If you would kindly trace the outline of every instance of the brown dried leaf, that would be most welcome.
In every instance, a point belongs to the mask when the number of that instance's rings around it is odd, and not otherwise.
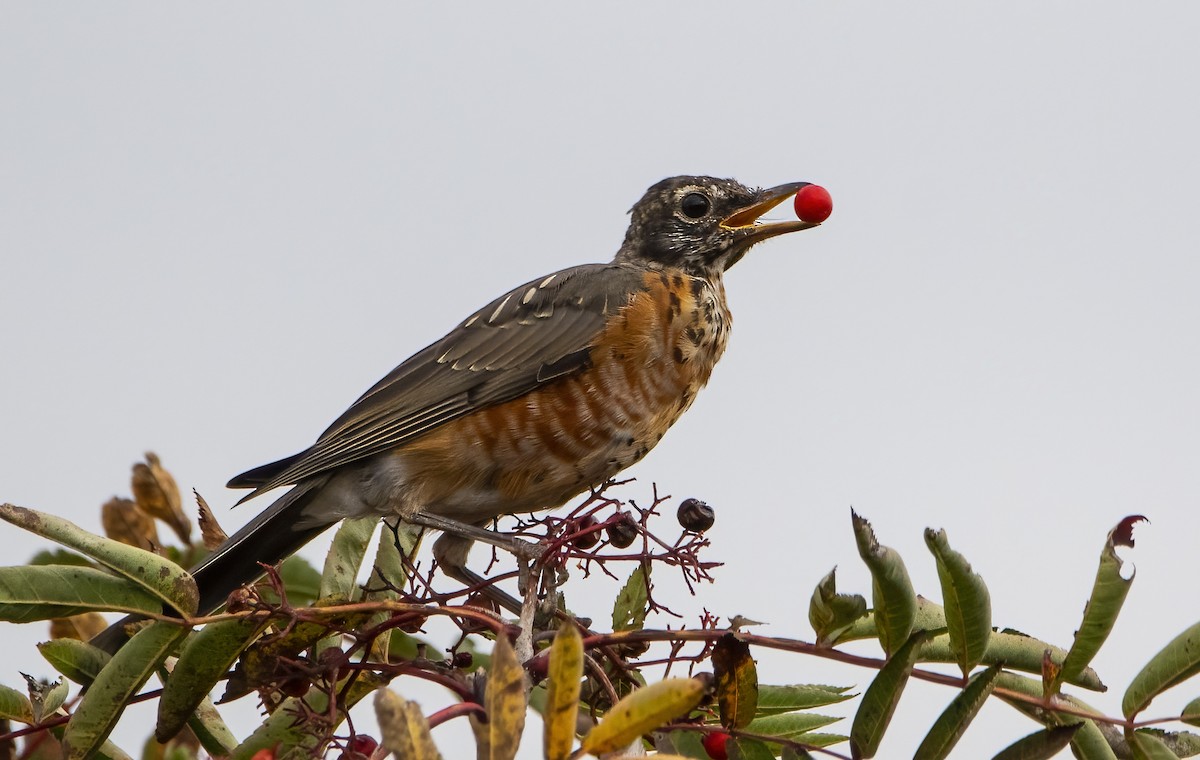
[[[207,502],[197,491],[192,491],[198,506],[198,522],[201,534],[201,539],[204,546],[211,551],[221,545],[228,537],[225,531],[220,526]]]
[[[164,522],[173,530],[183,543],[190,545],[191,524],[182,509],[181,497],[178,486],[172,475],[163,467],[157,455],[153,452],[145,452],[146,462],[133,464],[131,479],[131,488],[135,500],[140,508],[147,514]]]
[[[134,502],[126,498],[114,497],[101,507],[101,522],[105,535],[109,538],[137,548],[159,553],[160,542],[154,520],[147,514],[138,508]]]
[[[95,611],[62,618],[55,618],[50,621],[50,640],[55,640],[68,638],[86,642],[106,628],[108,624],[104,617]]]

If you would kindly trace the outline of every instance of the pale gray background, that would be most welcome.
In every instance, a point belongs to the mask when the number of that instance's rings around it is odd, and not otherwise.
[[[753,185],[812,180],[832,190],[836,212],[825,227],[761,245],[727,277],[736,326],[728,354],[694,408],[635,473],[641,499],[654,481],[667,493],[701,496],[719,509],[710,557],[728,563],[695,599],[665,572],[658,591],[691,619],[702,609],[766,620],[762,633],[810,638],[805,609],[812,585],[835,564],[844,589],[869,589],[849,532],[850,506],[872,519],[882,540],[905,554],[919,592],[939,594],[921,530],[940,526],[991,584],[997,623],[1069,645],[1106,532],[1123,514],[1146,513],[1154,522],[1138,532],[1138,577],[1121,623],[1096,664],[1114,692],[1088,699],[1112,714],[1131,675],[1160,645],[1200,616],[1195,587],[1200,404],[1197,347],[1200,14],[1191,3],[791,4],[442,4],[434,8],[395,4],[4,4],[0,21],[0,362],[0,499],[63,514],[96,529],[100,502],[127,489],[128,465],[151,447],[187,488],[198,487],[232,528],[266,501],[229,513],[228,476],[304,447],[376,378],[503,289],[566,265],[609,259],[622,238],[628,208],[654,180],[680,172],[735,176]],[[886,754],[909,755],[952,690],[914,684],[901,707]],[[774,682],[867,683],[873,673],[759,652],[761,673]],[[988,756],[1035,726],[996,704],[966,736],[956,757]],[[50,675],[32,648],[44,628],[3,626],[0,681],[19,686],[17,670]],[[573,606],[604,618],[614,589],[600,580],[570,584]],[[37,544],[14,528],[0,528],[9,563],[25,561]],[[130,750],[149,731],[144,713],[118,730]],[[1157,716],[1177,710],[1197,691],[1188,687],[1153,704]],[[450,756],[467,727],[459,721],[436,731]],[[420,693],[429,712],[447,701],[437,690]]]

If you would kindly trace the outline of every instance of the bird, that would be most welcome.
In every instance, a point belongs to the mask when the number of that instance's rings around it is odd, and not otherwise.
[[[624,240],[610,263],[578,265],[537,278],[508,291],[466,318],[442,338],[414,354],[363,394],[305,451],[234,476],[227,486],[251,491],[238,504],[280,487],[292,487],[191,570],[200,590],[199,614],[221,608],[229,595],[342,519],[375,515],[396,518],[443,531],[432,550],[439,568],[452,578],[473,585],[481,578],[465,567],[474,540],[494,535],[485,529],[497,517],[556,508],[642,459],[691,405],[727,346],[731,323],[723,275],[758,242],[820,224],[801,220],[764,222],[761,217],[810,183],[794,182],[763,189],[709,176],[677,176],[655,183],[632,208]]]

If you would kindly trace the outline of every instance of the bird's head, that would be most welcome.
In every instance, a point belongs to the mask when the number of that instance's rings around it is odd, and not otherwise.
[[[809,182],[796,182],[765,189],[751,189],[734,180],[700,176],[680,176],[663,180],[652,186],[631,210],[631,223],[616,260],[651,266],[680,267],[699,276],[709,277],[720,274],[742,258],[750,247],[760,241],[782,234],[814,227],[817,223],[794,220],[765,223],[759,221],[764,214],[792,196]]]

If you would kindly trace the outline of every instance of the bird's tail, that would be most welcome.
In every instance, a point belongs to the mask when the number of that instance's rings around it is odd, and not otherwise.
[[[209,614],[223,605],[232,591],[257,579],[264,574],[261,564],[273,565],[288,557],[329,527],[333,522],[315,524],[305,511],[320,492],[325,479],[317,478],[294,487],[230,537],[190,572],[195,579],[199,590],[198,615]],[[145,618],[133,614],[113,624],[93,638],[90,643],[112,654],[128,640],[127,625]]]

